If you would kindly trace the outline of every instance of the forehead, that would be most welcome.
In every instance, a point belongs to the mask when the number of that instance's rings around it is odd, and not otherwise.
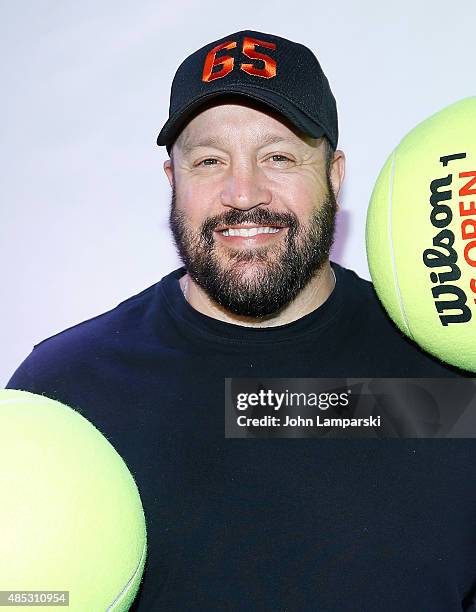
[[[176,143],[184,154],[199,146],[216,146],[228,144],[241,144],[245,143],[256,146],[263,146],[277,142],[283,141],[296,146],[308,146],[315,147],[319,139],[312,138],[301,132],[286,119],[276,112],[262,104],[242,97],[229,98],[219,99],[200,109],[187,124],[178,137]]]

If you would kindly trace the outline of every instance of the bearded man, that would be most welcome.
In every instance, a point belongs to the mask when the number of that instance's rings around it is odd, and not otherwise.
[[[329,259],[339,192],[344,175],[344,154],[338,150],[337,105],[315,54],[300,44],[263,32],[240,31],[208,44],[188,57],[177,70],[172,87],[169,117],[157,140],[171,155],[163,167],[172,188],[170,225],[183,267],[107,312],[39,343],[13,376],[8,386],[47,395],[79,410],[105,434],[125,460],[138,483],[148,527],[148,560],[135,611],[247,610],[406,612],[471,610],[476,578],[476,466],[472,440],[289,439],[231,439],[224,436],[224,378],[447,377],[456,373],[425,354],[400,334],[383,312],[370,283]]]

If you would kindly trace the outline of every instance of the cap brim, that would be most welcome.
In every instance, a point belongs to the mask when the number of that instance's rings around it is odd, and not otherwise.
[[[228,85],[227,89],[219,90],[215,89],[208,94],[203,94],[193,100],[170,116],[158,135],[157,142],[159,146],[170,146],[174,141],[199,108],[215,98],[223,97],[227,95],[239,95],[262,103],[284,117],[305,134],[314,138],[318,138],[326,134],[325,128],[318,124],[286,98],[276,93],[247,85],[246,88],[239,85],[235,87]]]

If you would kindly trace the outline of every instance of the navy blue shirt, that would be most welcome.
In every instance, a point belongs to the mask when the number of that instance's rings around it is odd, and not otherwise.
[[[224,323],[199,313],[184,300],[178,280],[185,270],[176,270],[156,284],[105,313],[39,343],[13,376],[8,386],[47,395],[77,409],[106,435],[127,463],[139,486],[148,528],[148,559],[140,592],[132,609],[138,611],[246,611],[398,612],[443,612],[476,610],[476,440],[466,439],[224,439],[224,377],[357,377],[427,377],[458,376],[454,370],[427,356],[401,335],[383,311],[370,283],[334,263],[338,283],[324,305],[293,323],[271,328],[252,328]]]

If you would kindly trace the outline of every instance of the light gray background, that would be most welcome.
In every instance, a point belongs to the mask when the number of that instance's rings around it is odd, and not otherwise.
[[[428,116],[460,98],[474,95],[476,1],[468,0],[458,2],[405,0],[391,4],[375,0],[286,2],[252,0],[209,2],[185,0],[163,1],[20,0],[16,2],[0,1],[0,34],[1,200],[0,255],[2,283],[0,306],[0,385],[5,383],[35,343],[67,327],[105,311],[153,283],[179,265],[167,228],[170,191],[162,167],[167,151],[154,145],[156,136],[167,116],[170,84],[178,64],[201,45],[246,27],[283,36],[309,45],[322,63],[337,99],[340,119],[340,147],[347,153],[347,174],[333,259],[369,278],[365,255],[364,233],[366,209],[375,179],[388,154],[409,129]]]

